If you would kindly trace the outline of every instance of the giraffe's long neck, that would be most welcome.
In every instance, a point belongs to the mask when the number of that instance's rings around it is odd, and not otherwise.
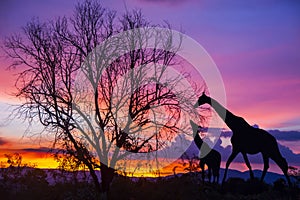
[[[215,99],[211,98],[211,102],[210,104],[221,118],[231,130],[234,130],[240,128],[240,126],[250,126],[244,119],[240,117],[235,115],[229,111],[224,107],[217,101]]]
[[[194,138],[194,141],[199,150],[200,150],[203,143],[203,141],[200,137],[198,133],[197,132]]]
[[[200,137],[198,133],[199,127],[193,120],[190,120],[190,124],[193,132],[194,142],[199,149],[201,149],[201,147],[203,143],[203,141]]]

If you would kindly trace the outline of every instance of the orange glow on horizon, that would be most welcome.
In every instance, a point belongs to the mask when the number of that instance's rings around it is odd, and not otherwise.
[[[22,164],[26,164],[29,166],[33,166],[37,168],[44,169],[58,169],[59,164],[53,157],[50,153],[42,152],[21,152],[17,150],[4,149],[0,149],[0,159],[1,167],[7,167],[7,159],[4,154],[10,154],[19,153],[22,158]],[[158,170],[152,170],[148,167],[140,167],[139,170],[134,170],[135,165],[141,162],[140,160],[131,161],[132,166],[126,168],[127,173],[126,174],[127,176],[136,177],[163,177],[175,174],[174,173],[174,167],[176,167],[175,173],[177,174],[181,173],[185,173],[187,172],[184,168],[179,162],[178,160],[171,163],[171,164],[167,161],[159,160],[159,164],[163,166],[163,162],[166,162],[166,166],[161,168]],[[121,169],[118,173],[124,175]],[[144,161],[145,164],[148,161]]]
[[[122,170],[118,171],[119,174],[128,176],[129,177],[150,177],[154,178],[161,177],[184,173],[188,173],[188,170],[184,169],[188,166],[183,166],[179,159],[173,162],[169,163],[163,167],[158,170],[150,170],[149,167],[140,167],[140,169],[136,171],[132,168],[130,171],[130,168],[127,169],[128,173],[124,174]],[[58,169],[59,164],[53,157],[50,153],[37,153],[28,152],[19,154],[22,156],[22,164],[28,164],[29,166],[33,166],[37,168],[44,169]],[[12,154],[17,152],[15,151],[3,151],[3,149],[0,149],[0,167],[7,167],[7,159],[3,154]],[[248,170],[247,166],[243,163],[232,162],[230,166],[230,170],[237,170],[243,172]],[[270,168],[267,172],[273,172],[277,173],[282,174],[282,172],[278,166],[274,163],[270,163]],[[257,169],[262,170],[263,168],[263,164],[255,163],[251,163],[252,168],[253,170]],[[225,162],[221,162],[221,168],[225,168]],[[131,161],[136,164],[141,161]],[[162,166],[163,161],[160,160],[159,162]],[[199,168],[197,172],[200,172]]]
[[[16,150],[14,150],[6,149],[8,150],[0,149],[0,161],[2,165],[6,166],[7,164],[7,159],[5,156],[5,154],[10,154],[19,153],[22,158],[22,164],[27,164],[30,166],[32,166],[43,169],[57,169],[58,167],[58,162],[54,160],[53,156],[49,153],[41,152],[24,152]]]

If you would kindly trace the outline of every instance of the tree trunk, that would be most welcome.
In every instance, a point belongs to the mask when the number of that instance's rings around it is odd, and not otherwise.
[[[102,187],[103,199],[106,198],[107,198],[107,194],[110,188],[111,183],[113,179],[115,170],[102,163],[101,164],[100,168],[101,172],[101,183]]]

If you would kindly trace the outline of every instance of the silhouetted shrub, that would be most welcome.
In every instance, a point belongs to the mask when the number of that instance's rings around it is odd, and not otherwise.
[[[286,181],[282,178],[277,179],[273,184],[273,187],[275,191],[283,191],[286,185]]]
[[[257,179],[250,179],[246,181],[240,178],[229,178],[227,182],[222,186],[217,184],[207,183],[203,184],[202,181],[196,182],[195,179],[200,179],[195,173],[174,177],[169,177],[157,179],[145,178],[132,178],[117,176],[112,183],[112,187],[108,194],[109,200],[140,200],[138,199],[147,200],[157,199],[172,200],[192,200],[217,200],[221,199],[226,200],[263,200],[267,199],[274,200],[293,200],[298,198],[300,193],[299,188],[288,188],[284,179],[275,181],[273,185],[269,185],[262,183]],[[14,184],[7,184],[13,182],[5,182],[0,177],[0,198],[8,200],[22,199],[23,200],[31,199],[48,200],[66,200],[70,199],[75,200],[92,200],[97,199],[96,192],[93,184],[85,181],[75,183],[73,180],[62,182],[58,182],[53,185],[45,184],[43,179],[45,178],[44,174],[40,171],[32,171],[27,175],[28,179],[22,178],[22,186],[17,191]]]
[[[250,179],[246,181],[244,179],[240,178],[229,178],[227,182],[225,184],[224,182],[223,189],[226,193],[227,192],[234,194],[240,194],[245,195],[258,194],[268,190],[268,186],[264,183],[260,181],[260,180],[256,178],[254,179]]]

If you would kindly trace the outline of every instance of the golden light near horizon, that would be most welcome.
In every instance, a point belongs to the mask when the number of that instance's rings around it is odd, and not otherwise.
[[[54,159],[52,155],[48,154],[49,155],[45,154],[39,155],[36,153],[27,153],[25,154],[20,154],[21,157],[22,155],[22,164],[30,167],[34,167],[42,169],[58,169],[59,165],[59,163],[55,160]],[[10,152],[3,153],[1,152],[0,158],[0,162],[3,168],[4,167],[8,167],[9,165],[7,162],[7,156],[6,158],[5,154],[13,154],[18,152],[14,152],[8,151]]]
[[[141,163],[141,160],[131,160],[131,165],[133,162],[135,167],[127,166],[126,171],[120,167],[116,171],[118,174],[123,175],[130,177],[154,177],[152,178],[168,176],[174,174],[174,167],[176,167],[176,173],[186,173],[183,166],[178,162],[173,162],[158,170],[151,169],[151,166],[144,163],[149,162],[145,160],[143,164],[137,165],[137,163]],[[52,154],[42,153],[25,153],[23,154],[19,154],[22,158],[22,165],[30,167],[33,167],[41,169],[59,169],[59,164],[54,158]],[[1,167],[8,167],[7,158],[1,151],[0,160]],[[11,152],[7,153],[11,155],[18,152]],[[160,164],[162,164],[163,160],[159,160]],[[136,166],[140,166],[138,170]],[[78,170],[84,170],[83,168]]]

